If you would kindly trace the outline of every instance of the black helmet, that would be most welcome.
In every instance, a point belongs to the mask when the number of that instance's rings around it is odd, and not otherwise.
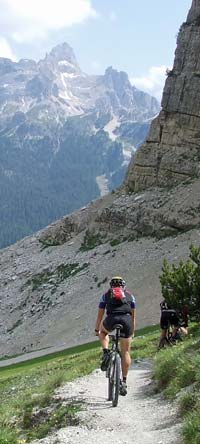
[[[170,309],[169,308],[169,307],[166,301],[164,300],[160,302],[160,307],[161,311],[164,310]]]
[[[110,287],[121,287],[125,288],[126,284],[125,280],[122,277],[118,276],[114,276],[113,278],[112,276],[110,283]]]

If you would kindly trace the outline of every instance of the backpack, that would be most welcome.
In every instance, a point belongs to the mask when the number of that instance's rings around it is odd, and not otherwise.
[[[109,297],[111,302],[115,305],[121,305],[127,302],[126,299],[126,297],[124,291],[122,287],[112,287],[109,291]]]

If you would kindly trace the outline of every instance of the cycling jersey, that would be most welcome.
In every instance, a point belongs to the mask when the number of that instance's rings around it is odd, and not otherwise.
[[[160,325],[161,329],[167,329],[170,325],[173,326],[178,327],[179,325],[179,318],[176,311],[173,309],[168,309],[166,310],[162,310],[161,312]]]
[[[136,303],[135,298],[128,290],[124,290],[125,297],[125,301],[122,303],[118,305],[116,305],[110,296],[110,289],[105,293],[103,294],[100,300],[99,304],[99,308],[102,309],[106,309],[106,311],[107,315],[118,314],[131,314],[132,310],[136,308]]]

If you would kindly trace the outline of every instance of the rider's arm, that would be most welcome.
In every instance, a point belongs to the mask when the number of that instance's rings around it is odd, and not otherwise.
[[[134,336],[135,329],[136,325],[136,309],[132,309],[132,314],[131,312],[132,316],[132,322],[133,336]]]
[[[103,318],[106,306],[105,293],[101,298],[99,304],[97,317],[95,325],[95,333],[98,335],[101,322]]]
[[[132,336],[134,336],[136,324],[136,301],[134,296],[132,294],[131,297],[131,308],[132,324],[132,332],[133,330]]]
[[[106,308],[99,308],[98,311],[97,317],[95,325],[95,332],[98,333],[99,331],[100,325],[104,315],[105,309]]]

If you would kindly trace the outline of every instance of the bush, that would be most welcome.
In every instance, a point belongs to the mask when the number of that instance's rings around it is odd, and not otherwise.
[[[185,262],[180,261],[178,265],[173,264],[170,266],[166,260],[164,260],[162,270],[162,276],[161,274],[160,279],[162,290],[162,295],[169,305],[178,310],[181,310],[184,305],[188,306],[190,315],[192,319],[199,322],[200,320],[200,247],[190,246],[190,259]]]

